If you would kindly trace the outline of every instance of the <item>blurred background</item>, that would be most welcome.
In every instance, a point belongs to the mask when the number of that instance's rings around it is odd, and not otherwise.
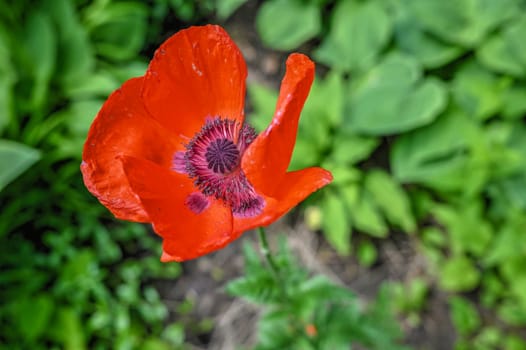
[[[361,349],[487,349],[526,350],[526,65],[526,0],[200,0],[94,0],[0,1],[0,349],[232,349],[236,348],[281,349]],[[263,316],[266,309],[230,295],[250,295],[237,286],[224,290],[229,280],[242,276],[244,266],[254,267],[254,252],[245,247],[245,263],[240,241],[219,252],[182,264],[160,264],[160,241],[148,226],[117,221],[85,190],[79,169],[82,148],[89,126],[107,96],[130,77],[143,75],[154,50],[168,37],[184,27],[212,22],[224,26],[243,52],[249,68],[247,104],[248,119],[260,132],[272,117],[286,58],[291,51],[304,52],[317,62],[317,77],[303,112],[291,170],[318,164],[332,171],[335,181],[270,228],[273,246],[284,233],[290,249],[308,275],[321,274],[356,297],[359,306],[345,319],[311,317],[316,327],[307,328],[307,339],[335,334],[339,344],[308,339],[308,345],[296,341],[292,330],[287,348],[277,344],[268,331],[285,327],[274,318]],[[361,319],[354,333],[338,325]],[[241,240],[250,245],[256,235],[247,232]]]

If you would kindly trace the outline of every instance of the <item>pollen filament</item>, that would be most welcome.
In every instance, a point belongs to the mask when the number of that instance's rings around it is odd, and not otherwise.
[[[186,174],[193,180],[195,185],[204,196],[211,197],[221,200],[231,208],[233,214],[238,217],[252,217],[260,214],[264,206],[264,199],[257,194],[240,167],[242,154],[254,140],[256,136],[255,130],[247,124],[241,125],[236,121],[217,117],[208,120],[200,131],[185,146],[187,151],[178,151],[174,156],[172,169],[177,172]],[[201,212],[200,206],[193,205],[194,201],[187,201],[187,206],[197,214]]]

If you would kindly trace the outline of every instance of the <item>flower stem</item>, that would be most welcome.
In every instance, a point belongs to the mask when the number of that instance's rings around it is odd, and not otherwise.
[[[261,252],[265,258],[270,268],[276,277],[279,277],[279,268],[274,259],[271,253],[268,242],[265,230],[263,227],[259,227],[258,230],[258,234],[260,242],[260,248]]]

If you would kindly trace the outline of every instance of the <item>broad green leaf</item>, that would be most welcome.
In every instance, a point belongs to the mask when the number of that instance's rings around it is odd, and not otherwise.
[[[264,44],[272,48],[280,50],[292,50],[316,36],[321,31],[321,16],[320,9],[315,2],[307,2],[299,0],[270,0],[263,3],[257,14],[256,21],[256,26],[259,34]]]
[[[526,76],[526,45],[524,45],[524,38],[526,35],[526,16],[520,16],[517,20],[511,23],[498,34],[489,39],[477,51],[477,56],[483,64],[499,72],[512,75],[518,77],[522,77]]]
[[[502,226],[492,241],[491,248],[488,253],[484,258],[484,260],[490,267],[503,261],[517,258],[526,254],[526,241],[524,238],[524,233],[523,228],[526,227],[526,218],[519,215],[510,216],[509,221]]]
[[[217,9],[217,15],[219,19],[224,20],[231,16],[238,8],[244,4],[248,0],[223,0],[221,1],[217,1],[216,5]]]
[[[20,143],[7,140],[0,139],[0,191],[12,181],[22,174],[36,162],[39,160],[41,155],[39,151]]]
[[[456,291],[460,292],[473,290],[478,284],[480,279],[480,273],[474,265],[473,261],[465,256],[461,255],[452,257],[446,260],[440,268],[440,284],[445,290],[452,291]]]
[[[368,158],[381,141],[376,138],[356,135],[356,134],[338,133],[334,138],[331,155],[329,155],[329,159],[336,164],[349,165],[353,165]]]
[[[315,58],[321,62],[335,69],[346,71],[364,70],[373,65],[377,57],[388,41],[391,35],[391,21],[384,8],[377,2],[370,1],[361,3],[350,0],[344,0],[339,2],[332,12],[331,28],[329,33],[314,54]]]
[[[481,325],[481,320],[476,308],[470,302],[463,298],[457,296],[453,296],[449,301],[452,321],[456,329],[462,335],[466,336],[476,331]]]
[[[497,114],[503,105],[503,95],[508,89],[512,79],[506,78],[499,78],[494,74],[486,70],[474,61],[468,61],[456,73],[452,83],[452,88],[453,96],[458,104],[463,108],[468,115],[481,119],[486,119]]]
[[[170,346],[170,345],[156,338],[150,338],[146,340],[141,344],[140,348],[146,350],[170,350],[174,348]]]
[[[395,37],[400,50],[414,57],[426,68],[436,68],[444,65],[455,59],[462,54],[463,49],[453,44],[447,43],[425,31],[420,23],[415,20],[410,11],[405,10],[399,17],[395,25]]]
[[[386,216],[390,222],[400,227],[407,232],[414,232],[416,228],[416,224],[412,214],[409,200],[403,188],[392,178],[386,173],[380,170],[373,170],[368,173],[365,179],[365,188],[372,196],[376,204]]]
[[[349,220],[349,214],[344,202],[336,193],[327,191],[323,201],[321,204],[322,212],[322,225],[325,236],[334,248],[341,254],[346,255],[350,253],[351,241],[350,243],[351,231],[351,226]]]
[[[497,2],[489,0],[459,0],[454,2],[427,0],[410,0],[402,3],[409,8],[415,18],[426,30],[448,42],[455,43],[467,47],[472,47],[481,42],[486,36],[491,31],[502,22],[507,20],[516,14],[520,9],[518,2],[514,0],[505,0]]]
[[[468,147],[468,140],[474,129],[473,122],[459,112],[449,112],[442,116],[434,123],[424,128],[403,135],[397,139],[391,151],[391,164],[394,176],[403,183],[418,182],[426,184],[446,190],[460,189],[465,185],[465,170],[467,166],[468,159],[464,152]]]
[[[346,130],[373,135],[384,135],[404,132],[431,123],[446,106],[446,91],[443,83],[435,79],[417,79],[420,75],[418,65],[412,58],[398,54],[392,54],[367,74],[352,91],[347,107],[347,120],[345,124]]]
[[[502,114],[505,118],[514,119],[520,119],[526,115],[526,86],[517,84],[505,90],[502,96]]]

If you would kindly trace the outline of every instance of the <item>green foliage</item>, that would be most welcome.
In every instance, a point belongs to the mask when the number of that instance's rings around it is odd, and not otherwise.
[[[108,213],[84,188],[79,169],[82,147],[88,128],[106,96],[128,78],[144,73],[146,65],[139,53],[145,46],[148,33],[149,8],[140,2],[103,1],[77,2],[66,0],[43,0],[35,4],[28,1],[1,4],[0,27],[0,159],[0,256],[0,322],[3,328],[0,342],[5,348],[28,349],[61,348],[66,349],[136,348],[161,349],[180,347],[184,340],[184,330],[174,331],[163,330],[167,317],[167,310],[156,290],[149,286],[150,280],[174,278],[181,273],[177,264],[162,267],[157,256],[147,255],[143,249],[160,252],[160,242],[143,226],[114,222]]]
[[[316,228],[321,228],[331,244],[342,254],[354,252],[351,237],[359,243],[365,236],[386,237],[392,229],[418,233],[415,241],[429,261],[429,270],[439,287],[452,293],[471,292],[475,302],[483,304],[494,317],[505,323],[502,328],[494,322],[481,323],[467,338],[459,340],[458,348],[513,348],[516,337],[508,326],[524,326],[526,322],[526,270],[524,229],[526,216],[526,130],[523,123],[526,112],[526,47],[523,40],[526,35],[526,2],[522,0],[489,1],[485,0],[464,0],[452,2],[433,0],[338,0],[329,2],[304,1],[303,6],[317,6],[322,9],[322,29],[311,42],[315,60],[329,68],[323,79],[317,78],[301,117],[296,147],[292,158],[291,169],[321,164],[332,172],[335,178],[329,189],[309,199],[307,220],[315,213],[320,216]],[[265,104],[276,103],[272,93],[252,86],[249,94],[256,100],[264,94]],[[360,260],[369,263],[367,248],[357,246],[355,251]],[[462,303],[451,302],[453,313],[464,314]],[[272,113],[255,103],[255,115]],[[298,23],[306,19],[294,18]],[[318,110],[310,106],[324,106]],[[267,45],[277,48],[271,41]],[[456,322],[457,329],[464,327]]]
[[[351,345],[359,344],[369,349],[407,349],[397,343],[400,332],[392,315],[386,292],[381,292],[375,300],[366,307],[362,307],[352,292],[345,288],[337,285],[322,276],[309,277],[308,273],[295,262],[283,239],[281,240],[278,253],[274,255],[278,271],[273,271],[250,245],[244,244],[245,260],[245,276],[229,283],[227,289],[230,294],[241,297],[263,306],[265,311],[258,324],[258,342],[255,349],[348,349]]]

